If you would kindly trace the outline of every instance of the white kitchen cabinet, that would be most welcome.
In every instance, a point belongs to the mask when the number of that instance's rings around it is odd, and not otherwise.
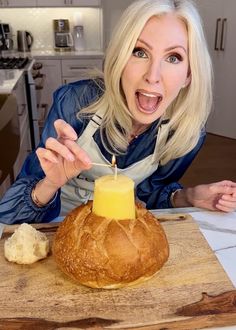
[[[42,63],[43,66],[40,72],[45,75],[43,86],[40,97],[39,96],[38,106],[40,122],[39,121],[40,128],[42,128],[47,115],[53,101],[53,94],[57,88],[65,84],[83,79],[89,78],[88,72],[92,69],[96,68],[101,70],[103,61],[102,57],[89,58],[67,59],[44,59],[35,57],[36,61]]]
[[[21,7],[35,7],[37,3],[37,0],[0,0],[0,7],[16,7],[14,8]]]
[[[214,71],[214,101],[213,110],[209,118],[207,125],[207,131],[216,134],[232,138],[236,138],[236,130],[235,126],[236,120],[235,91],[235,86],[236,68],[235,64],[236,52],[235,34],[236,28],[236,0],[230,0],[224,1],[222,0],[195,0],[203,20],[205,31],[209,46],[209,50],[212,58]]]
[[[29,125],[27,121],[25,121],[23,126],[22,127],[21,139],[20,146],[20,151],[17,158],[15,163],[13,167],[14,178],[15,180],[20,171],[25,160],[29,153],[30,153],[31,149],[30,144],[31,146],[29,130]]]
[[[22,7],[37,7],[35,6],[42,7],[100,7],[101,5],[101,0],[0,0],[0,7],[15,7],[13,8]]]
[[[61,70],[61,60],[53,59],[45,60],[39,59],[38,60],[36,56],[36,61],[42,63],[42,69],[40,69],[40,72],[44,75],[43,86],[42,90],[39,90],[37,94],[39,95],[37,102],[38,102],[39,120],[39,126],[41,132],[45,120],[49,110],[52,104],[53,98],[53,93],[58,87],[62,85]]]
[[[66,6],[71,7],[100,7],[101,5],[101,0],[37,0],[37,6],[40,7],[62,7]]]
[[[20,146],[18,155],[15,163],[13,167],[13,170],[14,178],[15,180],[22,166],[25,159],[32,149],[31,146],[29,120],[27,102],[25,87],[25,83],[24,76],[22,76],[17,83],[14,89],[13,88],[13,93],[15,96],[17,101],[17,105],[18,119],[20,131]]]
[[[89,78],[91,71],[95,70],[97,69],[101,71],[102,70],[103,60],[102,58],[89,58],[85,59],[78,59],[62,60],[62,78],[63,84],[65,84],[83,79],[85,79]]]

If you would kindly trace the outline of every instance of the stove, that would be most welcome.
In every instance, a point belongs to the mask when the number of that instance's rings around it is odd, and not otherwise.
[[[0,57],[0,70],[3,69],[22,69],[26,66],[29,61],[29,58],[27,57]]]

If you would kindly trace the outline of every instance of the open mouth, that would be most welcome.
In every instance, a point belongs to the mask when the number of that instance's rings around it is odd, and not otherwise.
[[[150,93],[142,91],[136,91],[135,95],[136,99],[136,102],[140,111],[150,114],[156,111],[160,104],[163,98],[163,97],[161,94],[157,93]]]

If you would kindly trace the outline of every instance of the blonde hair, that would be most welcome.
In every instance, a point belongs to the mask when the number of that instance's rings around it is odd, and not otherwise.
[[[191,80],[190,84],[181,90],[176,98],[168,108],[161,119],[169,119],[168,123],[162,126],[162,131],[166,132],[159,137],[158,154],[156,161],[160,161],[163,165],[172,159],[180,157],[192,150],[197,144],[199,137],[208,117],[212,103],[212,69],[211,60],[209,55],[200,17],[193,3],[189,0],[139,0],[130,5],[123,14],[114,32],[109,45],[107,49],[104,68],[104,77],[105,91],[101,98],[95,103],[80,112],[79,116],[87,114],[91,115],[101,108],[104,109],[104,115],[101,127],[101,135],[106,149],[112,153],[120,154],[126,151],[128,144],[128,138],[132,128],[132,116],[127,107],[121,84],[121,76],[125,66],[129,59],[135,46],[137,40],[146,23],[151,17],[155,16],[159,17],[168,13],[174,13],[185,23],[188,34],[189,63],[191,75]],[[175,131],[171,138],[166,141],[167,133]],[[106,144],[103,133],[106,132],[107,143]]]

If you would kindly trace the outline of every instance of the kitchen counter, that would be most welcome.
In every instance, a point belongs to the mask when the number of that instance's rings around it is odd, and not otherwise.
[[[203,235],[207,241],[209,245],[214,252],[218,259],[231,281],[236,288],[236,212],[229,213],[215,212],[208,211],[196,208],[172,208],[174,209],[156,210],[151,211],[158,217],[159,214],[167,213],[186,213],[190,214],[197,223]]]
[[[11,56],[22,57],[27,57],[41,59],[39,58],[46,59],[69,59],[90,58],[103,58],[105,53],[101,50],[76,51],[73,50],[69,51],[62,51],[60,52],[53,49],[36,49],[38,50],[33,50],[29,52],[19,52],[16,50],[8,51],[4,51],[2,52],[2,56],[6,57],[8,56],[13,57]]]
[[[38,59],[42,58],[43,59],[68,59],[97,58],[101,58],[105,57],[103,52],[98,50],[90,51],[62,51],[60,52],[53,49],[50,49],[46,50],[34,50],[27,54]]]
[[[216,212],[212,212],[196,208],[172,208],[174,209],[156,210],[151,211],[157,216],[164,213],[186,213],[190,214],[199,226],[200,230],[218,259],[228,276],[234,286],[236,287],[236,212],[228,213]],[[230,326],[226,327],[209,328],[212,330],[235,330],[236,326]]]
[[[18,80],[19,80],[23,73],[23,70],[0,70],[0,94],[10,94],[14,88]]]

